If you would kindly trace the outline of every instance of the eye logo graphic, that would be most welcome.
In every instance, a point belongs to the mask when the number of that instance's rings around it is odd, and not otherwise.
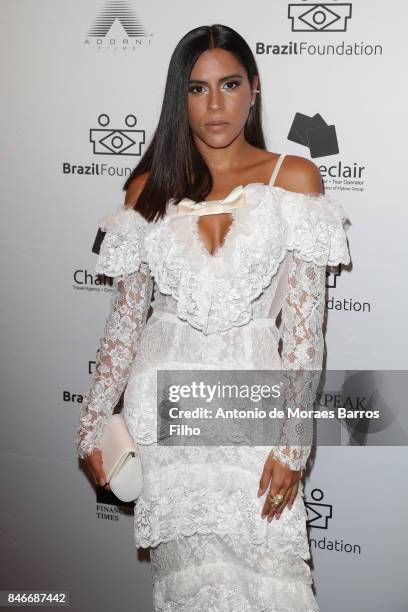
[[[333,508],[331,504],[320,503],[324,496],[323,491],[317,488],[312,490],[311,496],[314,502],[309,502],[305,501],[305,506],[308,518],[307,525],[314,528],[323,529],[328,529],[328,522],[333,516]]]
[[[104,126],[108,126],[110,122],[109,116],[105,114],[101,114],[98,118],[98,122],[102,129],[90,129],[90,141],[93,145],[93,153],[97,155],[141,155],[141,145],[145,143],[145,130],[121,129],[109,129]],[[130,114],[126,116],[125,121],[127,127],[134,127],[137,122],[136,117]]]
[[[334,4],[326,2],[322,3],[301,4],[295,3],[288,5],[288,17],[291,21],[291,31],[296,32],[343,32],[347,30],[347,21],[351,18],[352,12],[352,7],[351,3],[338,3]]]
[[[119,22],[128,37],[136,37],[149,36],[141,21],[127,2],[119,1],[111,1],[106,2],[99,15],[96,19],[92,27],[88,31],[87,36],[101,38],[106,37],[115,22]]]

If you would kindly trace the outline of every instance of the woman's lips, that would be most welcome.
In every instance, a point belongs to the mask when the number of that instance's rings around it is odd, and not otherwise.
[[[229,124],[225,122],[223,123],[208,123],[204,126],[209,130],[214,131],[220,131],[226,128]]]

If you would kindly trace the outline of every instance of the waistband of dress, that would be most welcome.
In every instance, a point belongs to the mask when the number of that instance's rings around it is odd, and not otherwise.
[[[161,319],[169,321],[169,322],[186,324],[187,322],[179,317],[177,314],[159,310],[154,310],[152,314],[152,318]],[[249,323],[252,326],[267,327],[271,327],[278,331],[278,329],[275,324],[275,320],[273,318],[261,317],[256,317],[251,319]]]

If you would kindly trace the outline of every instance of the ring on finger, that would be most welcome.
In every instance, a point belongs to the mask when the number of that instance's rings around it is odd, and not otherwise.
[[[271,500],[272,505],[273,507],[277,507],[280,506],[283,500],[283,495],[279,494],[274,495],[268,494]]]

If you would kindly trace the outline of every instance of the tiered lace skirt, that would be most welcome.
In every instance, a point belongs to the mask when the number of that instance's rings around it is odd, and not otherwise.
[[[135,505],[134,524],[134,542],[137,547],[150,547],[155,612],[320,612],[312,588],[312,577],[308,561],[310,557],[302,483],[292,509],[286,508],[279,519],[268,522],[260,517],[266,496],[257,497],[259,482],[270,447],[244,446],[195,446],[165,447],[154,441],[157,424],[156,369],[250,368],[280,368],[280,362],[276,347],[275,331],[272,326],[243,326],[227,336],[204,337],[186,324],[174,323],[172,315],[153,320],[150,334],[144,335],[125,394],[124,413],[130,432],[140,448],[144,479],[144,491]],[[254,354],[260,362],[255,363]]]
[[[145,480],[145,488],[135,507],[134,539],[136,546],[150,547],[155,612],[319,612],[312,588],[312,577],[309,565],[310,553],[306,528],[306,513],[301,482],[292,510],[286,507],[280,517],[269,522],[260,516],[266,496],[257,497],[259,480],[268,449],[237,447],[166,448],[154,444],[141,446],[141,451]]]
[[[204,535],[198,534],[180,537],[152,548],[150,552],[153,580],[154,611],[160,612],[319,612],[311,587],[310,570],[302,559],[296,555],[273,553],[266,549],[245,541],[240,537],[227,534],[221,535],[210,533]]]

